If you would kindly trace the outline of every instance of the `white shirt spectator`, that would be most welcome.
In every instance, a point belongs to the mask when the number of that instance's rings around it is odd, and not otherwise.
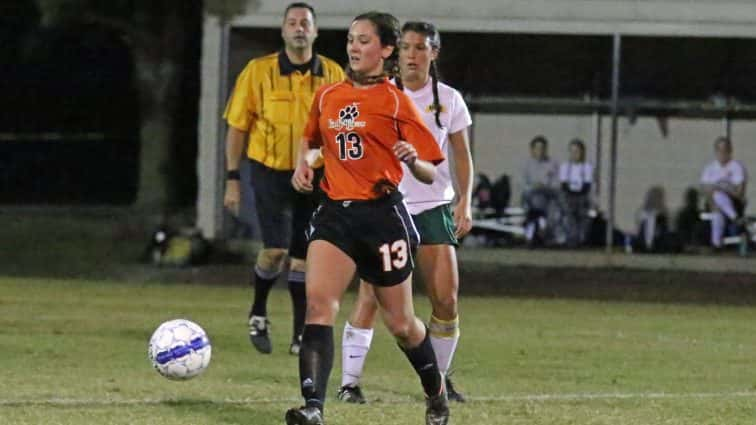
[[[745,182],[747,178],[747,172],[742,163],[736,160],[731,160],[723,165],[717,160],[715,160],[705,166],[701,176],[701,183],[714,185],[721,184],[727,186],[736,186]]]
[[[589,162],[577,163],[567,161],[561,164],[560,169],[560,183],[566,183],[570,192],[578,192],[582,191],[585,183],[592,184],[593,182],[593,167]]]
[[[546,158],[542,160],[531,158],[527,159],[523,168],[523,181],[525,190],[529,190],[535,187],[541,187],[553,189],[559,187],[558,174],[558,163],[550,158]]]
[[[712,185],[714,189],[711,195],[711,200],[713,203],[713,211],[711,227],[711,244],[715,247],[721,247],[726,224],[725,217],[734,221],[737,217],[736,207],[732,197],[726,192],[732,192],[736,186],[746,183],[747,177],[747,173],[745,167],[738,161],[734,160],[730,160],[724,165],[719,162],[719,160],[714,160],[705,167],[701,176],[701,183],[705,185]]]

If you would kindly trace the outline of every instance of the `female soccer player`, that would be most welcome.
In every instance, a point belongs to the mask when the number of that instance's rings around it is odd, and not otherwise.
[[[467,132],[471,119],[466,105],[458,91],[439,81],[436,62],[441,46],[440,34],[432,24],[424,22],[408,22],[403,26],[399,50],[401,77],[396,83],[403,85],[404,91],[414,102],[446,157],[450,148],[454,158],[456,185],[460,190],[457,203],[453,211],[451,206],[455,193],[448,160],[437,166],[437,175],[432,185],[424,185],[411,175],[405,173],[400,188],[420,234],[420,245],[417,252],[417,262],[432,305],[432,313],[429,324],[430,337],[440,370],[445,377],[451,363],[459,336],[457,296],[458,290],[458,276],[456,252],[457,239],[469,232],[471,225],[472,164]],[[374,321],[378,306],[371,286],[363,282],[351,317],[345,325],[342,343],[342,386],[338,394],[340,400],[355,403],[365,403],[359,383],[372,338]],[[446,388],[450,400],[464,401],[463,396],[455,391],[447,376]]]
[[[411,254],[418,236],[398,188],[403,174],[401,163],[420,181],[430,185],[436,174],[435,165],[445,158],[412,102],[402,91],[388,81],[384,70],[393,68],[399,34],[398,20],[390,14],[370,12],[356,17],[351,24],[347,39],[348,81],[322,87],[316,94],[305,131],[298,165],[292,179],[294,188],[303,192],[312,191],[313,170],[306,162],[308,148],[321,148],[324,156],[324,178],[321,185],[326,198],[313,216],[310,224],[306,279],[308,305],[299,362],[301,390],[306,405],[286,412],[287,425],[322,425],[327,383],[333,363],[333,328],[341,298],[355,273],[374,287],[375,297],[384,311],[384,321],[419,376],[427,399],[426,424],[446,425],[449,417],[445,389],[428,334],[423,324],[414,314],[411,283],[413,262]]]

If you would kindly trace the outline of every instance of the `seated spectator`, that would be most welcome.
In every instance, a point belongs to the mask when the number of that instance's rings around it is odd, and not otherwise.
[[[713,213],[711,224],[710,243],[715,248],[721,248],[726,227],[728,223],[738,226],[737,234],[745,231],[742,221],[746,202],[745,195],[747,180],[747,172],[744,166],[738,161],[732,158],[732,143],[727,137],[720,137],[715,140],[714,147],[716,159],[704,167],[701,177],[701,190],[707,201]]]
[[[493,183],[492,190],[492,205],[496,212],[497,216],[501,216],[505,215],[505,212],[509,205],[511,194],[511,188],[509,176],[507,174],[503,174]]]
[[[682,208],[677,213],[675,219],[675,226],[676,232],[679,236],[681,243],[686,246],[699,244],[703,242],[701,236],[702,224],[700,216],[699,199],[699,193],[696,188],[690,187],[685,192],[683,204]]]
[[[568,247],[576,247],[581,245],[585,242],[590,224],[591,194],[590,196],[593,180],[593,166],[585,160],[585,143],[578,139],[573,139],[569,145],[569,160],[561,164],[559,174],[565,215],[563,224],[566,235],[566,242]]]
[[[477,210],[479,215],[485,215],[485,210],[492,207],[492,194],[493,186],[488,176],[483,173],[478,173],[475,178],[472,200],[472,206]]]
[[[666,206],[664,189],[659,186],[653,186],[647,191],[643,204],[636,217],[638,228],[634,246],[638,251],[653,252],[664,251],[667,240],[669,237],[668,214],[668,210]]]
[[[559,183],[558,178],[558,164],[548,157],[548,140],[542,136],[537,136],[530,143],[530,157],[526,160],[522,174],[523,182],[522,205],[526,212],[525,235],[529,244],[540,243],[544,241],[546,228],[551,228],[554,223],[550,223],[549,217],[553,217],[552,211],[557,205]]]

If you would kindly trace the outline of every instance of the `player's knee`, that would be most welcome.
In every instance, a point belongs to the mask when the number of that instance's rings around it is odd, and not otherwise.
[[[403,319],[394,319],[386,320],[386,325],[389,331],[400,343],[409,339],[411,332],[413,324],[412,320],[408,320],[401,318]]]
[[[277,248],[263,248],[258,254],[256,262],[256,267],[265,272],[272,273],[280,273],[284,262],[287,251],[285,249]]]
[[[374,322],[377,311],[377,304],[372,303],[364,304],[358,301],[355,306],[349,320],[354,327],[366,329],[373,327]]]
[[[304,259],[295,258],[291,258],[290,261],[290,270],[295,272],[304,273],[306,270],[306,263]]]
[[[378,309],[378,303],[374,293],[371,291],[364,291],[360,290],[357,300],[357,308],[361,310],[373,311]]]
[[[339,303],[338,299],[332,299],[324,297],[320,297],[316,294],[308,294],[307,299],[307,304],[306,321],[309,323],[325,323],[332,324],[334,323],[339,310]]]

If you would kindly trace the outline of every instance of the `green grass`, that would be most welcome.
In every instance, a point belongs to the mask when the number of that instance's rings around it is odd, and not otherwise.
[[[286,291],[273,291],[270,302],[275,354],[263,357],[252,350],[247,339],[245,319],[250,289],[239,286],[116,283],[103,281],[0,278],[0,424],[282,424],[284,410],[299,403],[297,361],[286,353],[290,329],[290,308]],[[465,405],[452,405],[452,424],[686,424],[753,424],[756,417],[756,340],[753,336],[756,309],[741,307],[498,298],[487,296],[462,298],[462,338],[456,361],[456,383],[472,400]],[[329,425],[376,424],[423,424],[423,408],[418,380],[384,328],[378,328],[363,382],[370,404],[362,406],[343,405],[332,399],[339,382],[340,362],[336,360],[326,412]],[[172,382],[157,375],[146,358],[147,339],[161,321],[183,316],[202,324],[213,341],[213,360],[205,375],[187,382]],[[417,309],[422,318],[428,315],[427,301],[418,298]],[[352,297],[344,299],[348,310]],[[335,333],[341,334],[341,320]]]
[[[24,276],[47,277],[57,276],[76,277],[98,277],[118,275],[118,269],[138,263],[149,240],[151,228],[124,210],[102,211],[79,211],[39,207],[29,211],[7,212],[0,211],[0,271],[3,276]]]

